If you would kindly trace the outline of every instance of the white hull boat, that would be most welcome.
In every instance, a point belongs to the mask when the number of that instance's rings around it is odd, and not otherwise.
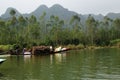
[[[6,59],[0,59],[0,64],[4,62]]]

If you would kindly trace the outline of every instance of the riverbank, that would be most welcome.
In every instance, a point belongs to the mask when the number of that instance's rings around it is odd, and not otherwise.
[[[71,44],[67,45],[62,45],[54,47],[54,49],[58,48],[59,47],[66,48],[70,50],[75,50],[88,49],[90,50],[95,49],[109,48],[120,48],[120,45],[106,46],[94,46],[96,45],[92,46],[87,46],[89,45],[86,46],[82,44],[76,45]],[[24,49],[20,48],[20,50],[18,47],[17,51],[18,51],[20,52],[16,53],[16,49],[15,50],[14,45],[0,45],[0,54],[11,54],[15,53],[15,54],[22,53],[22,50]],[[33,47],[28,48],[28,50],[33,48],[35,46],[31,46]]]
[[[96,49],[109,48],[120,48],[120,45],[108,46],[87,46],[89,45],[85,46],[81,44],[77,45],[68,45],[64,47],[69,48],[73,50],[74,50],[78,49],[76,50],[81,49]]]

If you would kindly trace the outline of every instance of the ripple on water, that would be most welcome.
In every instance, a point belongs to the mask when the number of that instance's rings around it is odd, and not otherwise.
[[[113,80],[120,80],[120,75],[108,74],[97,74],[97,77],[100,78],[108,79]]]

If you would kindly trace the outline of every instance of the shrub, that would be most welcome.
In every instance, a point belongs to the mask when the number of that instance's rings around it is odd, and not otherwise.
[[[80,44],[75,47],[78,49],[84,49],[84,45],[82,44]]]
[[[13,45],[0,45],[0,49],[4,51],[9,50],[13,48]]]
[[[84,45],[82,44],[77,45],[71,44],[70,43],[67,47],[67,48],[74,49],[84,49]]]
[[[67,48],[74,49],[75,47],[75,45],[69,44],[67,47]]]
[[[120,39],[114,39],[116,40],[111,40],[110,43],[111,46],[120,46]]]

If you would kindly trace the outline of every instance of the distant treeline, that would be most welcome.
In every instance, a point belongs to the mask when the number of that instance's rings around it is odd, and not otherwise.
[[[83,44],[84,46],[88,45],[105,46],[110,45],[113,40],[120,39],[120,19],[118,18],[117,18],[113,20],[109,18],[106,15],[102,21],[95,20],[90,14],[87,19],[84,24],[83,22],[82,24],[81,19],[78,15],[75,15],[71,16],[71,20],[69,21],[69,25],[67,21],[61,20],[60,19],[58,16],[51,15],[49,19],[47,20],[45,20],[46,13],[44,12],[42,16],[41,15],[38,21],[34,15],[33,15],[30,17],[23,17],[22,15],[17,18],[15,15],[16,14],[15,10],[11,10],[10,12],[11,18],[8,20],[6,20],[0,19],[0,45],[6,45],[10,44],[11,45],[15,44],[20,46],[23,47],[30,47],[36,45],[54,45],[54,46],[58,45],[62,45],[75,44],[73,45]]]

